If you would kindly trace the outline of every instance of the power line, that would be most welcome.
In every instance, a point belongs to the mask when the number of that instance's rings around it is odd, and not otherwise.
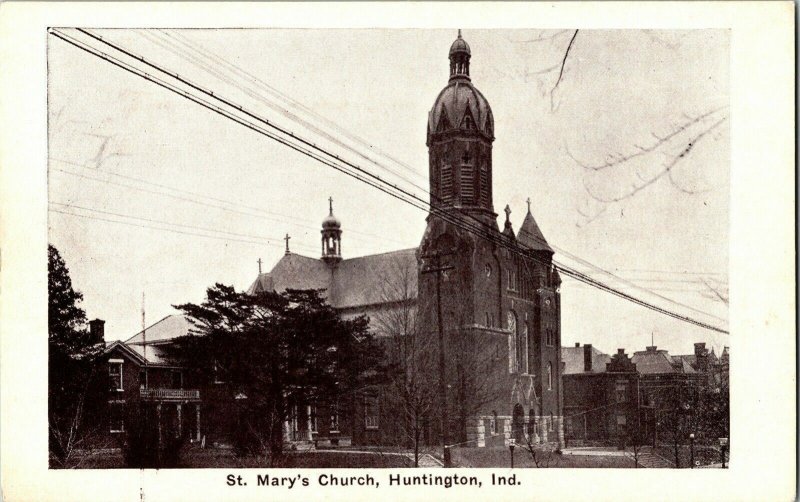
[[[56,30],[50,30],[53,35],[93,55],[101,58],[127,71],[159,85],[173,92],[293,149],[408,204],[437,216],[450,223],[509,250],[529,260],[536,261],[568,276],[594,286],[599,289],[660,313],[710,330],[727,333],[727,331],[717,327],[657,306],[611,287],[583,273],[560,264],[555,261],[547,262],[530,255],[519,244],[510,242],[505,236],[495,236],[494,229],[474,218],[481,226],[476,226],[464,219],[466,215],[449,212],[420,199],[395,185],[388,184],[379,177],[321,148],[314,144],[255,115],[238,105],[218,96],[213,93],[187,81],[175,73],[170,72],[105,40],[82,29],[77,30],[81,32],[183,83],[275,129],[309,147],[335,159],[334,161],[321,157],[317,154],[284,138],[277,136],[250,122],[227,111],[215,106],[185,90],[181,90],[170,84],[85,44]],[[348,169],[340,164],[344,164],[357,172]]]
[[[300,223],[308,221],[287,215],[270,211],[257,207],[236,203],[226,200],[146,180],[109,171],[101,171],[90,166],[58,158],[48,157],[49,160],[88,170],[96,173],[101,172],[107,175],[133,181],[147,185],[165,189],[203,199],[220,202],[231,208],[175,196],[171,194],[146,190],[139,187],[112,182],[101,178],[91,177],[56,168],[51,168],[56,171],[91,180],[146,192],[151,194],[160,195],[207,206],[213,208],[259,218],[286,223],[286,220],[298,222],[298,223],[289,223],[299,227],[317,231],[320,227]],[[397,240],[349,228],[347,232],[379,240],[404,244]],[[264,214],[265,216],[235,210],[241,208]]]
[[[157,30],[165,35],[177,40],[182,39],[184,45],[210,58],[218,64],[228,67],[232,71],[241,75],[244,79],[248,79],[264,90],[283,101],[288,105],[293,105],[309,115],[316,118],[323,123],[355,142],[373,151],[388,160],[403,168],[413,175],[423,180],[427,178],[424,174],[418,172],[410,165],[400,160],[361,137],[351,132],[305,105],[266,83],[261,79],[249,72],[206,49],[202,49],[190,43],[186,37],[175,31]],[[424,191],[428,191],[424,187],[418,187]]]
[[[351,152],[424,192],[428,193],[426,189],[413,181],[348,144],[343,142],[331,134],[287,109],[269,100],[262,95],[240,84],[214,67],[206,64],[197,57],[178,46],[175,42],[169,41],[150,32],[152,30],[140,30],[146,39],[195,64],[208,73],[238,89],[253,98],[326,139]],[[203,55],[203,52],[182,41],[170,36],[193,51]],[[165,35],[169,36],[167,32],[160,31]]]
[[[67,209],[77,209],[106,215],[164,225],[175,226],[212,233],[216,233],[251,239],[262,240],[270,245],[281,246],[278,242],[282,239],[258,235],[244,234],[211,228],[178,223],[129,215],[73,204],[51,201],[50,204],[61,206]],[[298,247],[304,247],[308,250],[313,248],[309,246],[298,245]]]

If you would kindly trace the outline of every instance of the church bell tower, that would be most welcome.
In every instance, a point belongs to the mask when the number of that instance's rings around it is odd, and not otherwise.
[[[492,197],[492,143],[494,139],[494,128],[492,112],[487,100],[471,82],[470,71],[471,50],[459,31],[458,36],[449,49],[450,71],[448,83],[438,96],[429,114],[426,143],[429,149],[429,173],[432,205],[444,209],[451,208],[488,219],[495,218]]]

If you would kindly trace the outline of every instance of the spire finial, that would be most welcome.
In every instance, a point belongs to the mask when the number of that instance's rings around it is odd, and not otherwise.
[[[510,222],[510,215],[512,211],[511,210],[509,205],[507,204],[504,210],[504,211],[506,215],[506,221],[507,223]]]
[[[332,196],[329,196],[329,214],[332,215],[332,203],[333,201]]]
[[[461,29],[458,29],[458,36],[457,38],[461,39],[462,37]]]
[[[288,233],[287,233],[284,238],[285,242],[286,242],[285,253],[286,255],[290,254],[289,245],[289,241],[291,238]]]
[[[263,273],[262,272],[262,261],[260,257],[259,257],[258,261],[257,259],[259,274]]]
[[[531,211],[530,206],[531,208],[531,200],[529,196],[526,200],[528,213],[532,212]]]

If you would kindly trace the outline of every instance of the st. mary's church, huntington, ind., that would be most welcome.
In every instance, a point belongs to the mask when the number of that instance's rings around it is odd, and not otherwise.
[[[560,277],[552,262],[553,253],[529,210],[516,233],[506,205],[504,227],[499,229],[492,195],[494,120],[489,102],[470,80],[470,48],[460,33],[449,49],[449,81],[436,98],[427,118],[427,144],[429,153],[430,211],[419,248],[345,259],[342,250],[343,225],[331,210],[322,223],[321,258],[307,257],[288,251],[269,272],[260,274],[248,290],[252,293],[290,289],[324,289],[327,301],[344,316],[367,315],[378,339],[394,336],[390,320],[410,312],[422,343],[416,355],[429,363],[424,383],[435,395],[426,417],[422,441],[429,444],[468,444],[472,446],[501,446],[511,439],[563,447],[560,335]],[[375,388],[339,403],[298,403],[285,427],[286,440],[336,445],[398,443],[397,424],[405,418],[390,406],[389,388]],[[153,379],[161,364],[174,381],[181,381],[179,368],[169,367],[158,358],[159,346],[189,331],[189,322],[181,316],[171,316],[148,328],[146,341],[140,334],[109,346],[109,355],[118,365],[120,398],[126,392],[122,372],[135,381],[137,372],[121,362],[146,363]],[[219,407],[219,391],[201,389],[191,395],[193,401],[163,400],[149,390],[148,397],[159,400],[159,409],[176,418],[178,428],[191,431],[192,438],[207,437],[211,443],[224,436],[225,406]],[[513,174],[507,166],[502,172],[508,177]]]

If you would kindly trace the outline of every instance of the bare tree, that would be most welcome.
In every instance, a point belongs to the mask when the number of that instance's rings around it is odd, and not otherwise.
[[[434,409],[436,389],[434,385],[436,347],[433,339],[422,334],[418,327],[416,298],[417,294],[416,276],[417,272],[416,262],[397,259],[388,268],[381,281],[381,294],[383,302],[390,306],[373,317],[375,326],[386,341],[385,346],[390,362],[389,383],[386,395],[390,408],[398,419],[400,435],[394,437],[406,445],[410,444],[413,450],[415,468],[419,463],[420,448],[430,416]]]

